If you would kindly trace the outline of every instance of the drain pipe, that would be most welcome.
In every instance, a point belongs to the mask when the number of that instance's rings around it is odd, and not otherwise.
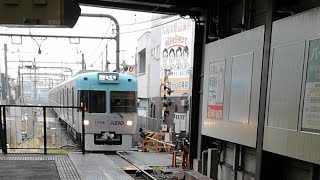
[[[207,175],[207,168],[208,154],[208,150],[204,150],[202,153],[202,165],[201,170],[203,175]]]
[[[120,49],[120,31],[119,24],[116,18],[110,15],[106,14],[93,14],[81,13],[80,17],[81,16],[86,17],[95,17],[108,18],[110,19],[115,23],[116,27],[116,33],[115,37],[112,37],[115,39],[116,43],[116,71],[119,72],[120,72],[119,62],[120,60],[119,56],[120,54],[119,55]]]

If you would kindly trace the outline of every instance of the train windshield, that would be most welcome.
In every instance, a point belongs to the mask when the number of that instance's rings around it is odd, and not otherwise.
[[[111,113],[118,112],[136,112],[136,93],[131,91],[112,91],[111,93],[110,91],[111,103],[110,101],[111,107]]]
[[[80,107],[82,102],[87,112],[88,111],[90,113],[105,113],[106,111],[106,91],[87,90],[80,90]]]

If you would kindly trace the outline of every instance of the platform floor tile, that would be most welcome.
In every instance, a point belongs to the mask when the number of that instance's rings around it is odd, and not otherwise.
[[[74,165],[70,159],[67,155],[48,155],[26,154],[8,154],[6,155],[0,155],[1,176],[0,179],[31,179],[35,180],[50,179],[57,180],[55,179],[68,180],[79,180],[81,179]]]
[[[109,158],[106,155],[102,154],[93,154],[87,153],[84,155],[80,153],[70,153],[69,156],[72,161],[75,165],[79,173],[80,173],[81,179],[90,180],[133,180],[133,178],[124,171]]]

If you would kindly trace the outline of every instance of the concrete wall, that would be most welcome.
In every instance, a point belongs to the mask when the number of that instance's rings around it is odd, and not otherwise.
[[[148,76],[149,69],[148,68],[148,63],[151,57],[150,48],[151,47],[150,44],[151,43],[150,38],[150,32],[146,32],[139,38],[138,43],[137,51],[138,53],[145,50],[146,66],[145,65],[146,70],[145,73],[139,73],[139,68],[138,71],[137,77],[138,89],[138,98],[147,98],[149,97],[148,90],[149,87],[148,86],[149,81]],[[139,57],[138,55],[138,60],[137,62],[139,63]],[[139,67],[139,64],[138,65],[137,67]]]
[[[154,15],[153,19],[158,19],[158,20],[153,21],[152,26],[158,26],[158,27],[153,28],[150,34],[150,38],[151,44],[150,42],[151,47],[150,51],[152,51],[153,52],[148,62],[149,68],[148,66],[149,72],[148,76],[150,80],[149,87],[149,97],[153,98],[154,97],[159,97],[160,91],[160,57],[158,57],[161,53],[160,54],[161,37],[160,39],[161,33],[161,27],[159,26],[157,25],[161,24],[161,19],[159,19],[158,18],[164,15]],[[156,54],[159,53],[158,55]]]

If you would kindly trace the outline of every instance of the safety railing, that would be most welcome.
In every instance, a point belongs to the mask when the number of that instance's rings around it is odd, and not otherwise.
[[[160,132],[161,128],[162,123],[163,125],[163,121],[162,119],[158,119],[149,117],[146,117],[138,116],[138,126],[136,127],[140,128],[147,129],[151,131],[158,132]]]
[[[0,145],[3,153],[28,153],[57,153],[62,152],[56,150],[81,150],[84,154],[84,136],[82,136],[80,141],[75,138],[74,134],[70,134],[70,129],[65,122],[60,120],[56,115],[54,109],[65,109],[69,117],[67,118],[76,118],[79,122],[79,128],[82,128],[82,135],[84,135],[84,109],[80,107],[52,106],[43,106],[21,105],[0,105]],[[75,113],[77,109],[81,109],[79,113]]]

